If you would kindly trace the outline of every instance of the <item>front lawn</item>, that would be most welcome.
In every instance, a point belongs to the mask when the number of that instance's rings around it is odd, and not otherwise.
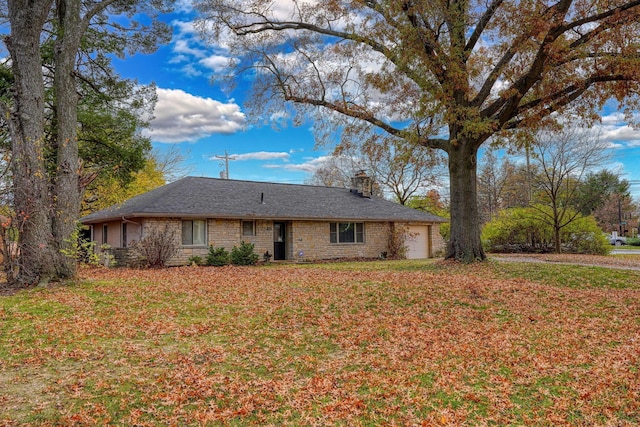
[[[613,271],[597,267],[490,262],[467,266],[431,261],[380,262],[256,267],[190,267],[159,270],[83,270],[81,280],[76,285],[26,291],[0,298],[0,426],[29,425],[356,425],[638,425],[640,421],[640,271]]]

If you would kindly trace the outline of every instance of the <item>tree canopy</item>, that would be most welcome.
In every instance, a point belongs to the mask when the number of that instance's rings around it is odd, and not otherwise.
[[[503,0],[434,2],[425,0],[388,1],[370,0],[309,2],[305,1],[276,2],[260,0],[199,0],[195,3],[202,13],[201,30],[214,43],[227,49],[236,71],[252,71],[254,87],[251,105],[253,117],[268,117],[268,112],[289,110],[298,123],[311,116],[319,133],[340,129],[342,139],[360,138],[368,132],[382,132],[410,143],[443,150],[448,154],[451,204],[451,234],[447,257],[468,261],[484,258],[479,232],[476,183],[477,151],[488,139],[550,124],[569,111],[587,123],[597,121],[599,109],[614,98],[629,117],[639,101],[640,61],[638,54],[640,1],[563,0],[536,2],[507,2]]]
[[[389,198],[405,206],[411,198],[419,194],[424,194],[431,188],[440,184],[444,171],[441,157],[433,150],[420,146],[407,144],[397,138],[388,143],[380,143],[378,138],[371,138],[356,144],[344,144],[323,162],[322,166],[318,168],[307,182],[320,185],[350,187],[352,178],[359,170],[363,170],[374,180],[374,192],[377,196]]]

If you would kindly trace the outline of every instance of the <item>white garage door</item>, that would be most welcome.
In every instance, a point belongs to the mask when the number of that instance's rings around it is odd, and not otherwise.
[[[409,226],[406,240],[407,250],[407,259],[421,259],[429,257],[429,226]]]

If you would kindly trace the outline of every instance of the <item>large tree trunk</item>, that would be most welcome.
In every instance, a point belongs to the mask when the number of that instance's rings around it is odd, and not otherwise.
[[[449,160],[450,192],[451,190],[450,201],[451,221],[450,240],[448,244],[446,258],[456,260],[467,263],[486,259],[480,238],[480,229],[479,212],[477,198],[477,182],[476,178],[477,164],[477,149],[467,142],[459,141],[456,143],[452,143],[448,152]]]
[[[57,257],[58,276],[62,278],[74,277],[78,268],[75,257],[70,256],[75,248],[76,224],[80,211],[79,170],[77,128],[77,93],[74,75],[76,55],[79,47],[80,32],[80,0],[57,0],[58,30],[54,53],[55,63],[54,89],[55,95],[55,124],[56,134],[55,138],[56,166],[54,181],[54,214],[52,220],[52,229],[56,247],[58,248]]]
[[[11,285],[20,286],[38,283],[55,274],[55,267],[52,255],[49,215],[51,208],[44,158],[44,89],[40,48],[40,34],[51,6],[52,0],[33,0],[28,2],[16,0],[9,0],[8,5],[11,33],[5,40],[11,56],[14,78],[14,107],[10,123],[14,196],[13,204],[15,219],[19,234],[18,243],[19,252],[15,264],[10,266],[7,279]]]

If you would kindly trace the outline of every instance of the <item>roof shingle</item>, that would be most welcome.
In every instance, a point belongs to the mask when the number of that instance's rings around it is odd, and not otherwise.
[[[196,177],[186,177],[126,201],[83,217],[80,221],[87,224],[125,218],[154,216],[259,219],[300,220],[405,221],[416,222],[447,222],[442,218],[376,197],[364,198],[344,188],[329,187]]]

